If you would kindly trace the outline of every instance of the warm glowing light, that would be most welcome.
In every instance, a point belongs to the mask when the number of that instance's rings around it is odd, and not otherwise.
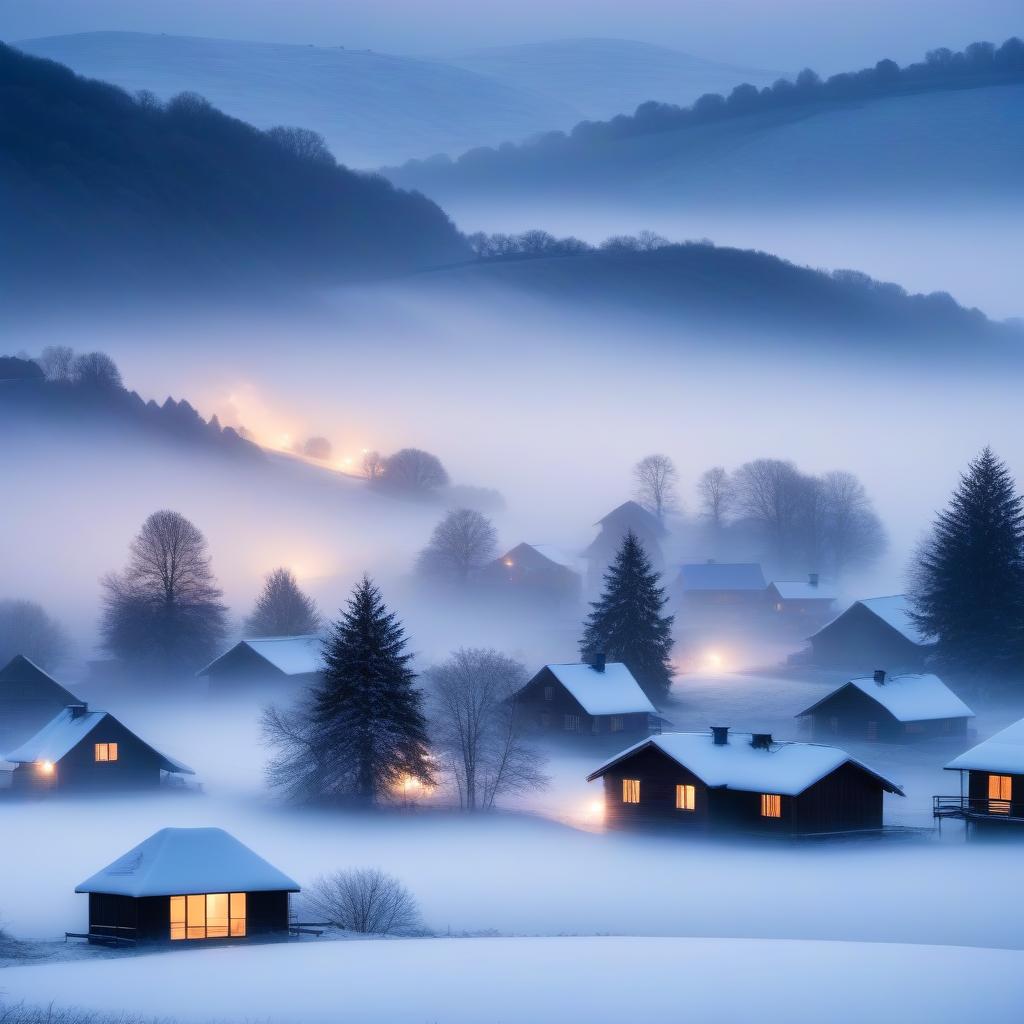
[[[597,818],[603,817],[605,809],[604,802],[601,800],[593,800],[589,806],[589,812],[592,817]]]
[[[504,561],[504,565],[508,567],[513,567],[515,562],[511,559],[505,559]]]
[[[53,761],[46,760],[39,763],[39,769],[43,775],[52,775],[55,768]]]

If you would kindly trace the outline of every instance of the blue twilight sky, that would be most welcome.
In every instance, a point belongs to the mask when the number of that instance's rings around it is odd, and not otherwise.
[[[825,72],[872,62],[885,55],[904,62],[937,45],[957,48],[979,37],[999,41],[1012,34],[1024,34],[1024,0],[281,0],[279,0],[0,0],[0,40],[84,31],[128,30],[372,48],[392,52],[422,53],[568,37],[595,36],[629,38],[667,45],[701,56],[738,63],[788,69],[811,64]]]

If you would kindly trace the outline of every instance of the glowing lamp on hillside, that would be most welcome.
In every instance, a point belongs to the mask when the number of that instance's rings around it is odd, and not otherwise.
[[[38,767],[41,774],[48,776],[53,775],[55,768],[54,762],[47,760],[38,763]]]

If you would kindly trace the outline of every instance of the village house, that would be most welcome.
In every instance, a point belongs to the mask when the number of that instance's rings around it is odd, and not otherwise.
[[[300,886],[221,828],[163,828],[75,888],[75,892],[89,894],[88,933],[69,933],[95,944],[189,944],[214,940],[237,943],[287,937],[289,930],[289,895],[300,891]]]
[[[0,751],[14,747],[35,733],[65,707],[80,703],[79,699],[31,661],[20,654],[12,658],[0,671]]]
[[[834,588],[829,585],[821,583],[819,573],[810,573],[806,581],[773,581],[767,586],[766,594],[769,606],[777,614],[787,619],[813,620],[824,621],[831,614],[837,596]]]
[[[583,556],[587,563],[587,588],[589,593],[596,593],[600,591],[606,569],[613,561],[627,532],[631,531],[637,536],[654,568],[660,571],[664,564],[664,558],[660,542],[667,532],[659,520],[635,501],[628,501],[614,509],[595,524],[599,529],[599,534],[585,550]]]
[[[934,796],[934,815],[938,818],[955,817],[963,820],[970,826],[981,824],[1024,826],[1024,719],[1021,719],[955,758],[945,766],[946,770],[959,772],[960,792],[957,796]]]
[[[207,677],[210,693],[228,693],[248,689],[287,687],[297,689],[316,681],[323,670],[322,639],[315,635],[244,639],[196,673],[197,677]]]
[[[616,755],[587,777],[589,781],[603,779],[605,824],[612,829],[669,827],[692,833],[743,832],[772,835],[818,834],[880,829],[883,825],[883,794],[903,795],[901,788],[836,747],[803,742],[776,742],[769,734],[733,733],[726,727],[713,727],[709,733],[664,733],[641,741]]]
[[[884,663],[893,671],[918,672],[923,669],[932,646],[911,619],[908,599],[903,594],[856,601],[838,616],[809,637],[811,662],[817,666],[843,668],[864,668]]]
[[[693,609],[706,608],[720,608],[724,606],[748,608],[761,606],[764,601],[766,583],[761,566],[757,563],[723,563],[712,559],[705,562],[682,564],[676,586],[683,603]]]
[[[517,714],[526,728],[542,733],[587,736],[617,734],[621,736],[646,736],[661,729],[662,719],[625,664],[615,662],[606,663],[603,655],[597,655],[592,664],[546,664],[515,696]]]
[[[519,598],[530,605],[576,607],[582,602],[582,577],[571,557],[549,545],[521,543],[482,568],[476,577],[478,582],[497,589],[499,593]]]
[[[161,753],[140,738],[109,713],[88,708],[85,703],[75,703],[63,709],[35,734],[14,750],[2,756],[15,766],[11,776],[11,792],[24,794],[35,793],[107,792],[155,788],[169,775],[194,775],[191,768]]]
[[[975,713],[935,674],[906,674],[890,676],[883,670],[875,670],[873,675],[851,679],[795,717],[808,719],[813,739],[827,739],[839,736],[885,742],[904,742],[938,736],[966,736],[968,721]]]

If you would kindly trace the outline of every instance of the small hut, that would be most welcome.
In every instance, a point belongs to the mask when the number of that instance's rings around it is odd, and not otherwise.
[[[195,774],[191,768],[163,754],[148,744],[108,712],[89,709],[85,703],[78,703],[63,709],[35,734],[14,750],[4,755],[5,760],[15,765],[11,782],[11,790],[26,793],[69,792],[108,792],[158,787],[166,776]]]
[[[235,943],[287,937],[289,930],[289,894],[301,891],[298,884],[221,828],[167,828],[160,830],[75,888],[75,892],[89,894],[89,927],[86,936],[91,943],[105,944],[180,943],[217,940]]]
[[[246,639],[239,642],[195,674],[199,677],[207,676],[211,693],[228,693],[249,688],[288,687],[296,689],[315,681],[323,670],[322,639],[315,635]]]
[[[688,607],[699,608],[727,606],[760,607],[764,602],[766,584],[761,565],[757,563],[725,563],[714,560],[704,562],[683,564],[680,569],[677,587],[683,601]]]
[[[482,568],[477,575],[477,582],[495,589],[498,593],[521,599],[528,604],[546,607],[556,606],[577,606],[582,600],[582,578],[574,559],[550,545],[520,543]]]
[[[709,734],[665,733],[642,741],[616,755],[591,774],[587,780],[603,779],[605,791],[605,823],[613,829],[668,827],[691,833],[735,831],[772,835],[821,834],[877,829],[883,826],[883,796],[886,792],[903,796],[902,789],[837,747],[801,742],[776,742],[770,734],[734,734],[726,727],[714,727]]]
[[[64,708],[70,705],[80,703],[79,699],[26,657],[19,654],[12,658],[0,671],[0,751],[13,747],[35,733]]]
[[[809,625],[826,620],[832,611],[837,595],[832,585],[821,583],[819,573],[810,573],[806,581],[772,581],[768,586],[766,592],[769,606],[778,615],[786,619],[803,620]]]
[[[968,750],[944,766],[946,770],[959,772],[961,793],[957,796],[935,796],[934,813],[937,818],[958,817],[972,824],[983,824],[1024,826],[1024,719],[1021,719]]]
[[[811,649],[811,661],[817,666],[843,668],[860,668],[881,664],[902,672],[918,672],[922,670],[932,646],[911,618],[908,599],[903,594],[859,600],[808,638]]]

